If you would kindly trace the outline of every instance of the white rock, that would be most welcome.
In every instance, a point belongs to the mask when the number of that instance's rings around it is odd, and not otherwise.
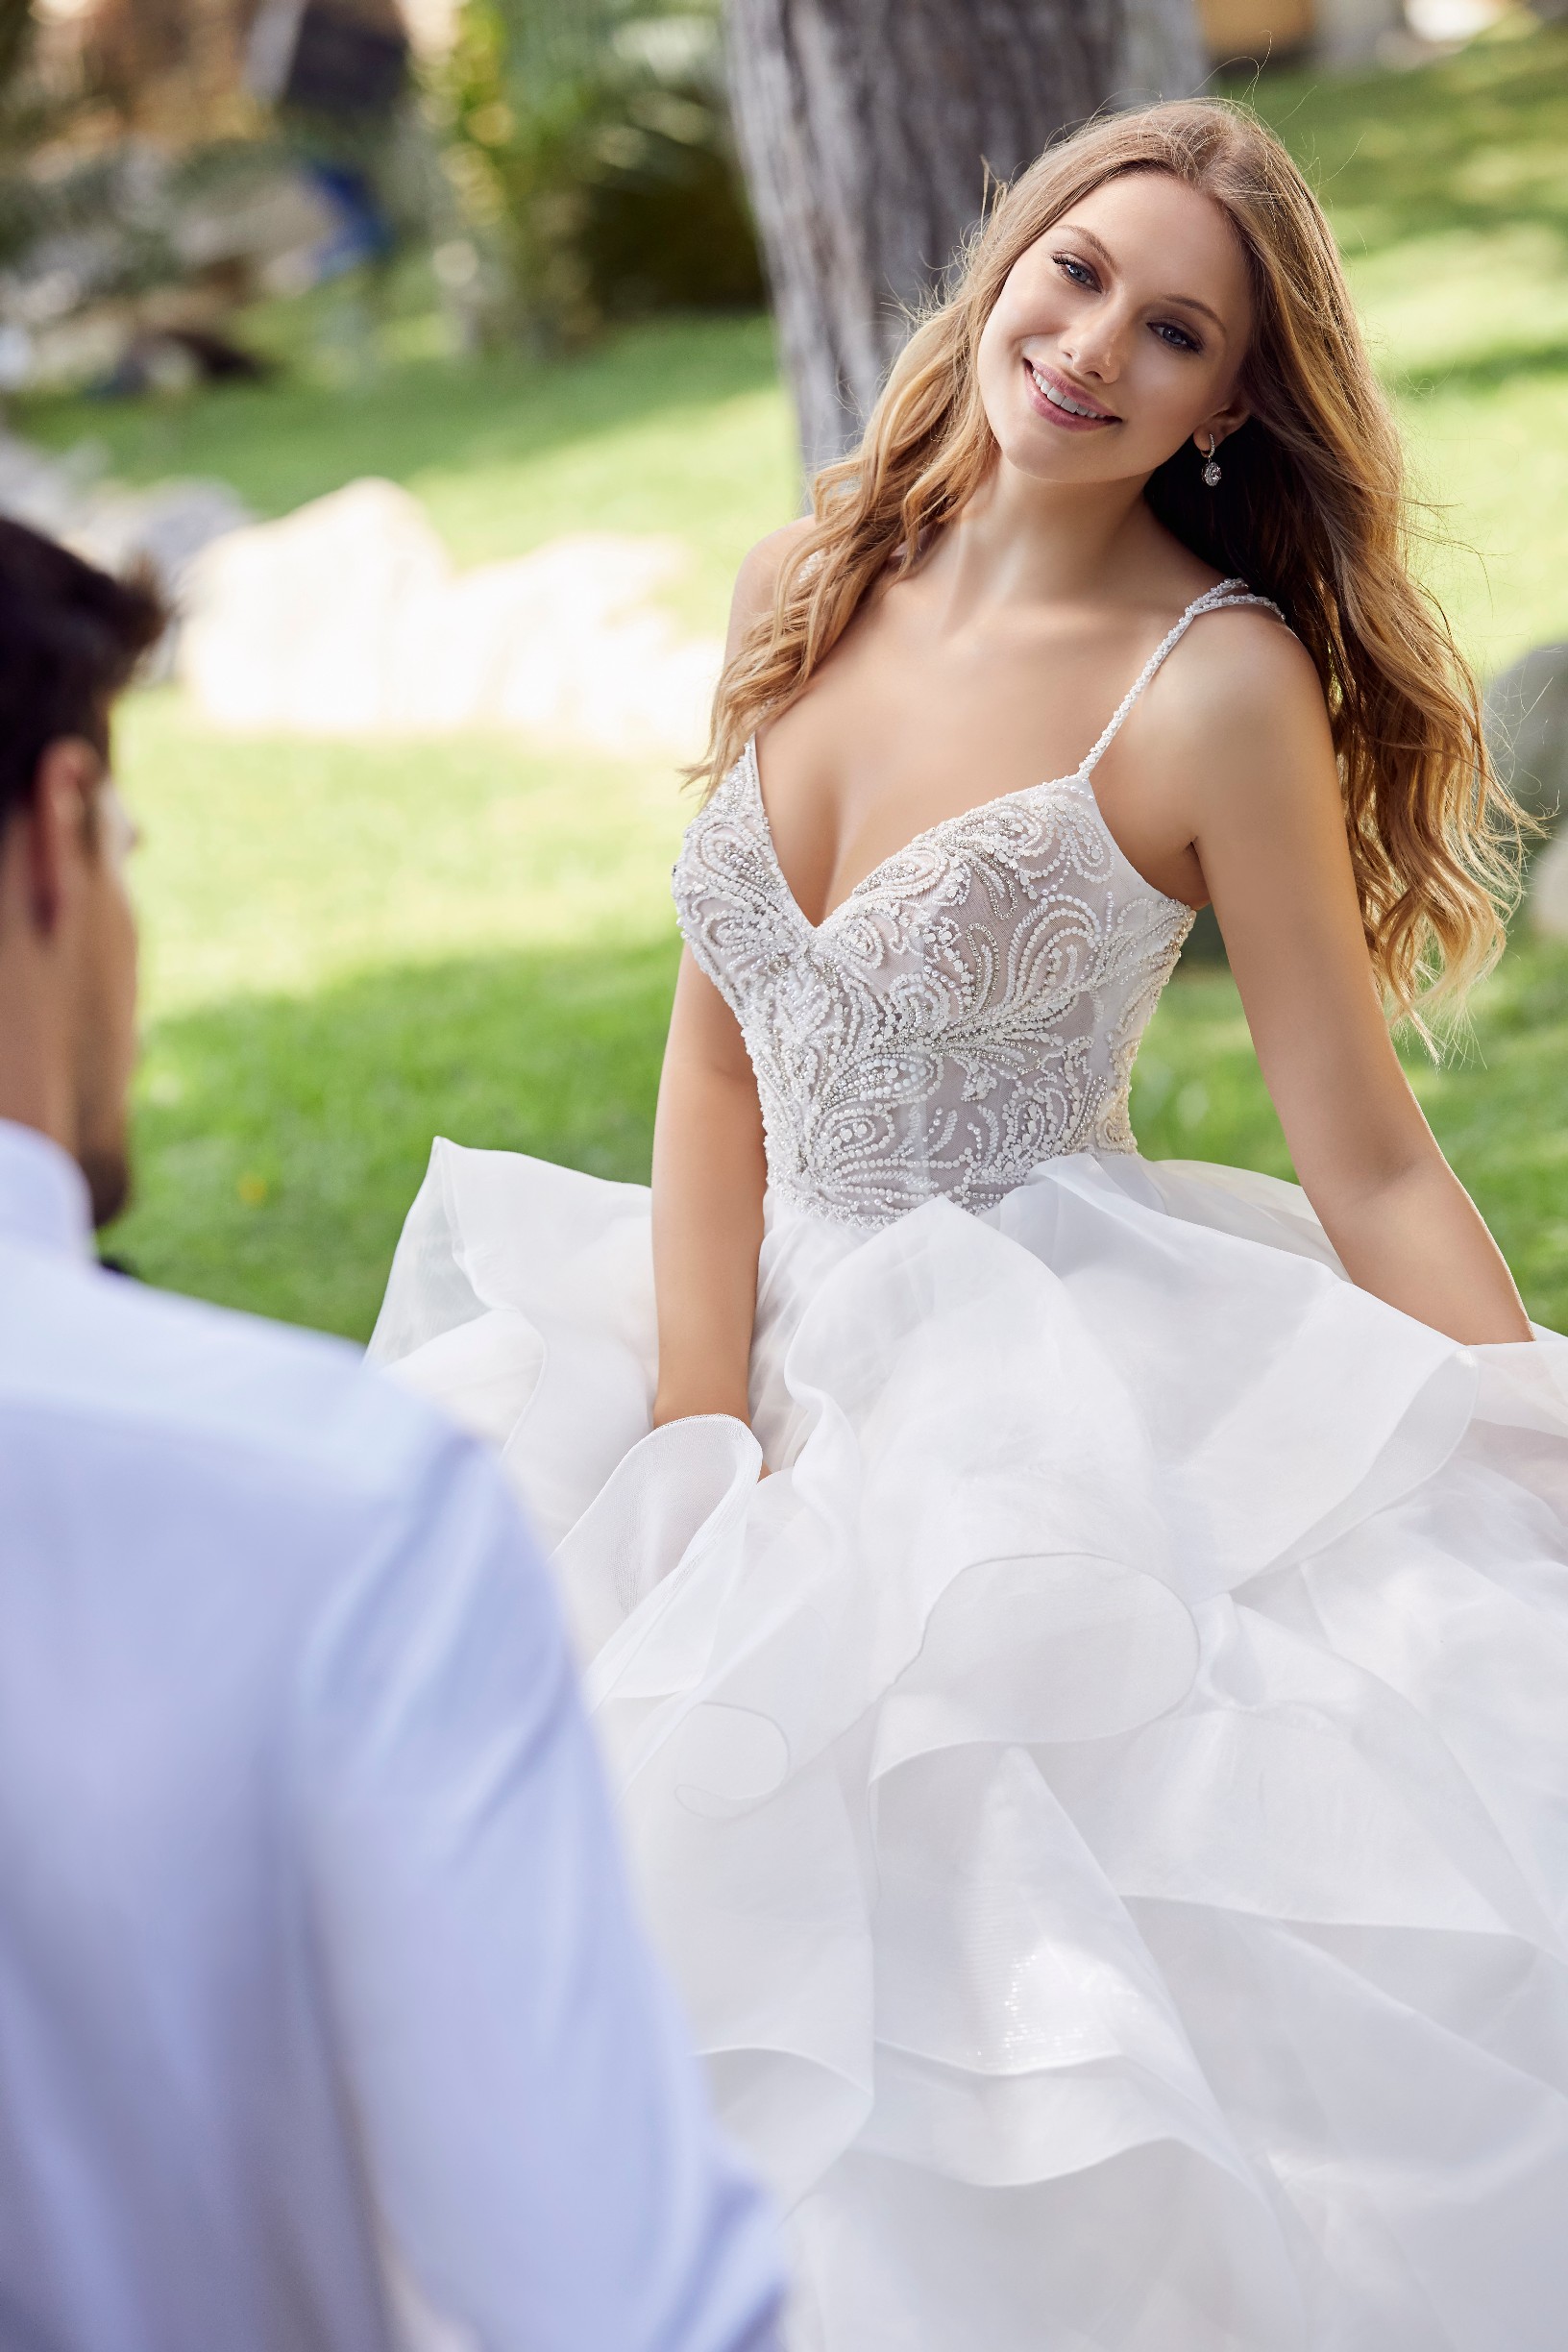
[[[205,714],[221,726],[313,733],[354,733],[383,725],[399,694],[400,618],[438,599],[447,583],[447,558],[416,502],[388,482],[365,481],[312,503],[281,521],[257,526],[219,542],[195,565],[187,588],[179,670]]]
[[[275,522],[226,536],[200,559],[189,579],[180,670],[206,717],[224,727],[313,734],[443,734],[477,725],[509,729],[538,741],[615,752],[692,756],[701,744],[722,650],[716,642],[683,638],[671,619],[647,601],[687,560],[678,540],[583,534],[556,540],[527,556],[456,575],[417,500],[389,482],[366,478]]]

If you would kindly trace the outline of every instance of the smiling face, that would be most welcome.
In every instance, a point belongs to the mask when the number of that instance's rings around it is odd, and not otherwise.
[[[1207,453],[1211,432],[1219,443],[1245,419],[1235,390],[1251,333],[1252,307],[1245,257],[1224,212],[1211,198],[1162,171],[1139,170],[1108,182],[1075,203],[1013,266],[980,339],[977,371],[983,405],[1004,462],[1035,479],[1087,484],[1146,478],[1189,437]]]

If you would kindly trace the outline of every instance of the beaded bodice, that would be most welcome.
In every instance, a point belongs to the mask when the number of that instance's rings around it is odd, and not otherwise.
[[[879,1226],[936,1195],[973,1211],[993,1206],[1043,1159],[1085,1149],[1123,1152],[1136,1148],[1128,1117],[1129,1076],[1139,1039],[1193,920],[1191,909],[1159,892],[1132,868],[1105,825],[1091,784],[1093,769],[1144,686],[1194,619],[1224,604],[1263,602],[1231,580],[1194,601],[1163,642],[1077,772],[993,799],[932,826],[876,868],[816,926],[796,905],[777,863],[752,743],[689,827],[673,876],[677,914],[691,952],[735,1013],[758,1079],[771,1184],[779,1195],[840,1222]]]

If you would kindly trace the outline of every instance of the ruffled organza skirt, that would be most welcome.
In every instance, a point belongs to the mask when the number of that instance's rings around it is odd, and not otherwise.
[[[438,1145],[400,1250],[373,1352],[495,1441],[551,1545],[655,1932],[681,1986],[723,2119],[792,2210],[799,2352],[1561,2352],[1568,2312],[1568,1341],[1465,1351],[1348,1285],[1298,1190],[1257,1175],[1121,1157],[1060,1159],[980,1218],[937,1201],[870,1235],[770,1204],[753,1368],[754,1429],[719,1417],[649,1430],[655,1344],[647,1193],[518,1157]]]

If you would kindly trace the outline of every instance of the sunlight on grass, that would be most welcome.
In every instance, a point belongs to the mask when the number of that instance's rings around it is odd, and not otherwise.
[[[223,998],[283,992],[302,995],[369,968],[502,949],[556,947],[670,928],[667,879],[684,815],[671,772],[623,762],[534,754],[499,736],[383,745],[226,738],[202,727],[177,695],[139,696],[125,712],[117,756],[145,834],[136,879],[147,937],[144,1002],[153,1021]]]
[[[400,1225],[436,1133],[529,1151],[604,1175],[646,1178],[657,1069],[676,955],[666,885],[684,813],[670,773],[625,763],[537,756],[502,738],[385,746],[224,740],[200,727],[176,695],[140,696],[126,712],[118,759],[144,830],[137,881],[146,935],[147,1043],[138,1081],[139,1198],[114,1243],[148,1277],[226,1302],[366,1336]]]

